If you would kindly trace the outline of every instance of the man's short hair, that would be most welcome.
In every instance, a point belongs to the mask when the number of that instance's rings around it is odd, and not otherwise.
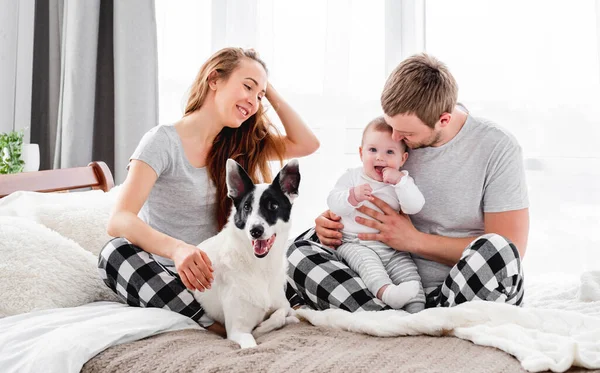
[[[364,139],[367,132],[372,131],[382,132],[386,132],[390,134],[390,137],[393,133],[393,128],[385,122],[384,116],[379,116],[369,122],[363,131],[361,143],[361,146],[364,145]],[[406,151],[406,144],[402,141],[400,141],[400,146],[402,151]]]
[[[446,112],[451,113],[457,103],[458,87],[455,80],[445,65],[435,57],[422,53],[408,58],[399,64],[387,79],[381,97],[381,103],[384,113],[391,117],[400,114],[414,114],[429,127],[434,128],[441,115]]]

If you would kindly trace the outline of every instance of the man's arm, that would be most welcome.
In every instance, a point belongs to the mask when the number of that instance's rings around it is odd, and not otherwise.
[[[484,233],[495,233],[509,239],[517,248],[522,259],[526,250],[529,227],[529,219],[528,208],[519,210],[484,214]],[[421,245],[417,245],[417,249],[413,251],[424,258],[452,266],[458,262],[464,250],[476,237],[458,238],[452,238],[422,233],[420,239]]]
[[[378,240],[399,251],[404,251],[414,253],[428,259],[451,266],[456,265],[464,250],[476,237],[454,238],[428,234],[417,231],[408,216],[396,212],[383,201],[375,197],[371,202],[381,209],[383,214],[364,206],[358,209],[363,213],[374,218],[374,220],[357,217],[356,222],[377,229],[380,233],[372,234],[359,234],[359,239],[366,240]],[[517,247],[522,258],[525,253],[529,227],[529,219],[528,208],[519,210],[484,214],[484,232],[498,234],[512,241]]]

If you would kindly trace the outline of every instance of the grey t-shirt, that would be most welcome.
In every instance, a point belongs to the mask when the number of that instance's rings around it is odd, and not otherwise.
[[[425,233],[458,238],[483,235],[484,229],[483,212],[501,212],[527,208],[529,204],[521,148],[513,136],[489,121],[469,115],[460,132],[449,142],[439,147],[433,147],[411,150],[404,168],[411,174],[422,193],[426,202],[422,210],[410,218],[418,230]],[[451,268],[445,265],[413,255],[426,292],[439,285],[444,281]]]
[[[145,222],[153,228],[172,237],[179,239],[189,244],[196,245],[217,233],[217,224],[215,215],[216,205],[216,189],[209,177],[206,168],[195,168],[189,162],[185,154],[181,140],[173,125],[160,125],[153,128],[144,135],[130,159],[143,161],[153,169],[158,176],[149,196],[138,215]],[[173,265],[172,260],[155,255],[156,260],[167,265]]]

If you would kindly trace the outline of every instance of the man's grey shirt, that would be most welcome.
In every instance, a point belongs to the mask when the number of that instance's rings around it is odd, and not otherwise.
[[[528,195],[521,148],[514,137],[496,125],[486,120],[469,115],[460,132],[449,142],[441,146],[410,150],[409,157],[404,167],[412,176],[424,196],[426,203],[420,212],[410,217],[418,231],[442,236],[460,238],[483,235],[484,231],[483,213],[500,212],[529,208]],[[451,267],[413,255],[423,282],[426,292],[441,284],[449,273]]]

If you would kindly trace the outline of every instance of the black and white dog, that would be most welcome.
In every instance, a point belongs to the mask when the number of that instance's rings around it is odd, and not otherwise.
[[[224,324],[227,332],[227,338],[239,344],[241,348],[256,347],[255,338],[290,323],[298,322],[285,295],[284,288],[287,268],[286,245],[291,224],[290,218],[293,200],[297,197],[300,179],[298,160],[292,160],[282,168],[271,184],[254,184],[240,165],[228,158],[226,173],[228,195],[234,202],[227,224],[219,234],[201,243],[198,247],[206,252],[212,262],[215,277],[211,289],[200,292],[195,290],[194,295],[211,318]]]

